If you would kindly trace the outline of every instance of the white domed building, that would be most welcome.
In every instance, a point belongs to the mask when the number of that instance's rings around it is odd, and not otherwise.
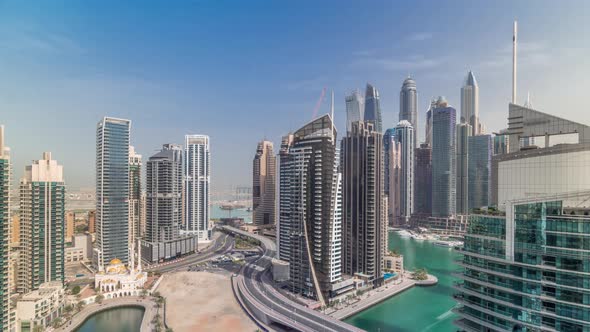
[[[107,267],[99,266],[99,271],[95,276],[95,290],[100,292],[104,295],[105,299],[109,299],[126,296],[140,296],[147,279],[147,273],[142,271],[141,262],[141,255],[138,249],[138,263],[135,267],[133,249],[132,250],[130,263],[128,267],[120,260],[116,258],[111,260]]]

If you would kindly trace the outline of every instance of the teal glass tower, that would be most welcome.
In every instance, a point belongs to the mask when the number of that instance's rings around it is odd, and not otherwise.
[[[475,215],[471,215],[469,228],[465,238],[462,263],[463,271],[455,275],[462,280],[453,287],[459,292],[454,296],[459,305],[454,311],[461,317],[454,322],[457,326],[466,331],[590,331],[590,210],[587,203],[590,198],[590,192],[586,191],[519,200],[507,203],[505,215],[498,211],[477,211]]]

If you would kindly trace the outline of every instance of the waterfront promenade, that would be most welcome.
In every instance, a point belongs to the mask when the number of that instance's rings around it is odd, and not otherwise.
[[[151,322],[153,317],[157,314],[157,309],[155,304],[149,296],[143,299],[139,297],[125,297],[123,298],[118,298],[110,300],[106,300],[101,304],[93,303],[83,308],[82,311],[76,314],[60,328],[53,330],[57,332],[69,332],[73,331],[85,322],[91,316],[102,311],[119,307],[124,307],[137,306],[145,309],[141,325],[141,331],[152,331],[154,326]]]

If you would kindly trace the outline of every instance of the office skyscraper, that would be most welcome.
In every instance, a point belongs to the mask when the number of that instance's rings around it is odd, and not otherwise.
[[[432,148],[426,143],[415,149],[415,200],[414,211],[419,214],[430,215],[432,214]]]
[[[483,131],[479,119],[479,90],[477,82],[474,76],[473,72],[469,71],[461,90],[461,114],[460,123],[468,123],[471,127],[471,131],[470,135],[473,136],[479,135]]]
[[[454,108],[449,106],[442,96],[437,100],[437,106],[433,111],[432,168],[432,214],[436,217],[445,217],[455,215],[456,203],[456,138],[455,134],[456,124],[456,112]]]
[[[130,249],[137,241],[140,237],[141,200],[141,180],[142,156],[136,153],[134,147],[130,145],[129,150],[129,226],[128,245]]]
[[[462,122],[456,125],[456,205],[456,213],[461,214],[467,214],[468,210],[469,195],[468,172],[470,154],[469,147],[469,139],[472,131],[471,126],[467,123]]]
[[[343,262],[342,266],[343,272],[349,275],[361,273],[373,280],[379,279],[382,275],[383,260],[386,248],[382,247],[382,238],[387,236],[385,225],[387,221],[382,209],[384,191],[382,151],[383,139],[381,133],[375,131],[372,123],[353,122],[352,129],[342,141],[343,201]]]
[[[158,242],[170,241],[179,237],[179,233],[182,217],[182,146],[173,144],[164,144],[162,150],[149,158],[146,169],[146,229],[145,240],[153,243]]]
[[[383,135],[383,167],[384,173],[383,177],[384,181],[384,194],[388,202],[388,212],[387,219],[388,223],[393,222],[393,217],[392,213],[393,211],[389,208],[391,203],[394,198],[393,194],[395,193],[390,188],[390,182],[392,179],[392,170],[394,162],[391,149],[392,150],[396,148],[392,146],[395,145],[395,128],[388,128]],[[392,195],[390,199],[390,194]]]
[[[0,302],[0,330],[5,331],[9,329],[9,318],[11,285],[9,285],[10,247],[10,226],[11,220],[10,215],[11,175],[10,149],[4,145],[4,126],[0,124]]]
[[[378,90],[370,84],[367,84],[365,98],[364,122],[373,123],[377,132],[382,132],[382,118],[380,104],[380,99]]]
[[[185,197],[184,212],[186,231],[198,235],[199,242],[210,240],[210,229],[209,225],[210,213],[210,155],[209,136],[203,135],[186,135],[185,138],[183,167]]]
[[[349,95],[345,97],[346,109],[347,132],[350,132],[352,128],[352,123],[358,121],[363,121],[364,117],[364,99],[361,93],[357,89]]]
[[[279,238],[289,238],[288,259],[290,263],[290,289],[295,293],[315,298],[324,306],[333,289],[332,284],[341,280],[342,238],[342,194],[341,175],[338,171],[339,156],[336,146],[336,132],[330,115],[324,115],[310,122],[295,132],[286,152],[281,147],[280,168],[280,231]],[[280,250],[284,251],[284,246],[280,243]]]
[[[412,125],[415,134],[413,143],[414,147],[418,147],[417,140],[418,123],[417,100],[417,94],[416,83],[412,78],[408,76],[404,81],[401,88],[400,95],[400,100],[399,121],[406,120]]]
[[[253,161],[253,185],[252,189],[253,217],[253,222],[258,225],[275,225],[276,215],[275,216],[276,203],[275,199],[276,169],[276,159],[273,150],[273,143],[269,141],[264,140],[258,143],[257,149]]]
[[[414,151],[415,153],[414,139],[415,133],[411,123],[405,120],[401,120],[395,128],[395,134],[396,142],[400,143],[401,153],[400,157],[401,169],[399,184],[400,191],[399,192],[399,214],[393,217],[397,220],[396,224],[400,224],[407,225],[414,210],[414,176],[415,172],[414,161]]]
[[[480,135],[469,137],[468,140],[469,159],[468,166],[468,191],[469,195],[468,204],[469,211],[476,208],[480,208],[489,205],[490,195],[491,164],[492,152],[492,139],[491,135]]]
[[[131,120],[106,117],[97,124],[96,159],[96,231],[95,262],[101,269],[116,257],[124,263],[128,263],[129,245],[128,239],[129,231],[129,150]]]
[[[277,250],[279,259],[287,261],[290,261],[291,248],[290,239],[292,218],[291,213],[291,209],[289,197],[291,193],[290,162],[289,151],[293,143],[293,134],[289,134],[282,137],[280,149],[277,158],[277,171],[279,184],[278,185],[277,199],[278,203],[277,207],[278,211],[277,230]]]
[[[63,177],[63,167],[51,158],[51,153],[45,152],[42,160],[36,160],[30,165],[25,167],[25,172],[20,182],[20,213],[21,217],[20,226],[20,260],[18,276],[18,293],[27,293],[38,288],[40,284],[52,281],[64,282],[64,249],[65,227],[65,185]]]
[[[432,99],[430,105],[430,106],[426,114],[425,135],[425,142],[428,146],[432,147],[432,125],[433,125],[432,121],[433,111],[437,106],[438,100],[436,99]]]
[[[493,136],[493,155],[500,155],[509,153],[509,137],[507,129],[503,129],[497,134]]]

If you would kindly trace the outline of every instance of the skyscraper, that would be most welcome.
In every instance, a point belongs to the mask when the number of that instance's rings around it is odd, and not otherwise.
[[[367,84],[365,98],[364,122],[373,123],[377,132],[382,132],[382,118],[380,104],[380,99],[378,90],[370,84]]]
[[[383,237],[388,236],[383,231],[387,222],[382,208],[384,192],[382,150],[383,139],[381,133],[375,131],[372,123],[353,122],[352,129],[342,141],[343,202],[343,272],[349,275],[361,273],[373,280],[378,280],[382,275],[383,260],[386,248],[381,246]]]
[[[399,214],[394,216],[398,225],[402,224],[407,225],[414,210],[414,178],[415,166],[414,168],[415,133],[411,123],[405,120],[401,120],[395,128],[395,140],[400,144],[401,152],[400,158],[401,170],[399,185],[400,190],[399,193]]]
[[[479,90],[477,82],[472,71],[469,71],[461,90],[461,114],[460,123],[468,123],[471,127],[471,136],[475,136],[480,134],[482,129],[479,119]]]
[[[445,217],[455,215],[456,203],[456,138],[455,134],[456,124],[456,112],[454,108],[449,106],[442,96],[437,101],[437,107],[433,110],[432,169],[432,214],[436,217]]]
[[[291,175],[289,151],[293,143],[293,135],[291,133],[282,137],[280,149],[277,156],[278,190],[277,201],[278,201],[277,240],[277,250],[279,259],[289,261],[291,252],[291,225],[294,221],[291,215],[290,197],[291,193]]]
[[[468,210],[469,195],[468,170],[470,154],[469,147],[469,139],[471,135],[472,129],[468,123],[463,122],[456,125],[456,205],[456,213],[461,214],[467,214]]]
[[[51,158],[51,153],[45,152],[42,160],[36,160],[30,165],[25,167],[25,172],[20,181],[20,211],[21,215],[20,230],[20,260],[18,276],[18,293],[27,293],[38,288],[40,284],[52,281],[64,282],[65,198],[65,185],[63,177],[63,167]]]
[[[105,117],[97,125],[96,160],[96,233],[95,262],[101,269],[116,257],[124,263],[128,263],[129,208],[129,164],[130,120]]]
[[[490,190],[492,147],[492,139],[491,135],[479,135],[468,137],[468,144],[469,155],[468,168],[468,210],[489,206],[490,194]]]
[[[428,146],[432,147],[432,125],[433,125],[432,121],[433,111],[437,106],[437,104],[438,100],[433,98],[431,101],[430,106],[426,114],[425,136],[425,142]]]
[[[509,137],[507,129],[503,129],[497,134],[493,136],[493,155],[500,155],[509,153]]]
[[[414,139],[413,146],[416,147],[418,146],[417,139],[418,123],[417,102],[417,93],[416,84],[414,80],[409,76],[404,80],[401,88],[400,95],[400,100],[399,121],[406,120],[412,125],[414,132]]]
[[[141,181],[142,155],[136,153],[134,147],[130,145],[129,150],[129,226],[128,245],[130,249],[137,241],[140,237],[140,225],[141,203]]]
[[[362,95],[358,90],[354,90],[351,94],[345,97],[346,109],[347,131],[348,132],[352,130],[352,123],[358,121],[362,121],[364,118],[364,99]]]
[[[184,207],[186,232],[197,234],[200,241],[210,241],[210,228],[209,224],[210,214],[210,155],[209,136],[203,135],[186,135],[185,138],[183,167],[184,177],[185,202]]]
[[[334,289],[333,284],[341,280],[341,270],[342,196],[341,175],[338,171],[339,156],[336,147],[336,132],[330,115],[324,115],[308,123],[293,134],[293,139],[286,152],[281,151],[280,164],[280,177],[281,181],[280,196],[280,233],[287,232],[288,234],[279,234],[280,238],[289,238],[288,260],[290,264],[290,289],[295,293],[315,298],[324,306]],[[280,243],[281,251],[285,248]]]
[[[383,167],[384,173],[383,177],[384,181],[384,195],[388,202],[387,205],[388,209],[387,218],[388,223],[393,223],[393,207],[394,201],[398,195],[399,190],[391,182],[399,176],[399,174],[392,174],[395,172],[399,172],[399,156],[394,152],[399,150],[399,147],[396,147],[395,134],[395,128],[388,128],[383,135]]]
[[[432,148],[426,143],[415,149],[415,200],[414,209],[415,213],[423,214],[429,216],[432,214]]]
[[[182,146],[173,144],[164,144],[162,150],[149,158],[146,169],[146,229],[145,240],[151,242],[157,242],[170,241],[179,237],[179,233],[182,217]]]
[[[253,185],[252,189],[253,211],[253,222],[258,225],[263,226],[263,225],[274,226],[276,218],[275,210],[276,206],[275,196],[276,172],[276,159],[273,150],[273,143],[269,141],[264,140],[258,143],[257,150],[253,162]]]
[[[11,174],[10,149],[4,145],[4,126],[0,124],[0,331],[5,331],[9,329],[10,291],[11,285],[9,285],[10,247],[10,216]]]

